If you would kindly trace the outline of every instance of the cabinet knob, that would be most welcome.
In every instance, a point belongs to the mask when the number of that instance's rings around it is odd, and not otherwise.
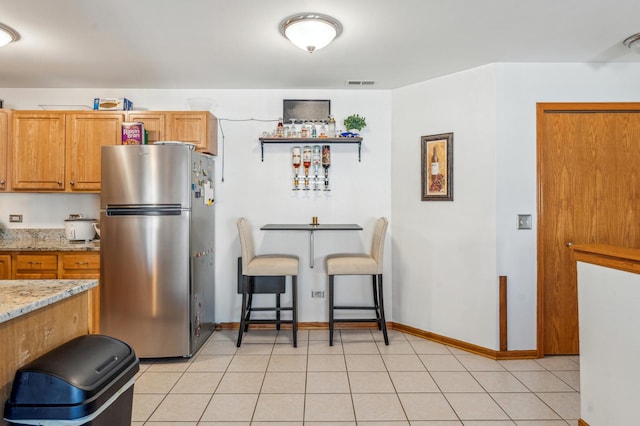
[[[567,242],[566,245],[567,247],[571,247],[573,244],[573,242]]]
[[[59,181],[56,183],[60,186],[62,186],[62,183],[63,182]]]
[[[75,182],[74,181],[70,181],[70,185],[75,185]]]
[[[5,185],[6,181],[5,183],[5,180],[0,180],[0,185]]]

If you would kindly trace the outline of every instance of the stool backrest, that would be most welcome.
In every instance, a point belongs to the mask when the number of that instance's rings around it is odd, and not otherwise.
[[[372,248],[371,255],[377,263],[378,267],[378,274],[383,274],[383,261],[384,243],[388,221],[385,217],[382,217],[377,220],[375,227],[372,242]]]
[[[250,225],[247,219],[242,217],[237,220],[237,225],[241,247],[242,269],[244,274],[248,269],[249,262],[255,257],[255,251],[251,229]]]

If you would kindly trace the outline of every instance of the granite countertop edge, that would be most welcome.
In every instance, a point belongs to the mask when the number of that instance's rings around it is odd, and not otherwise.
[[[0,280],[0,323],[8,321],[86,291],[98,285],[98,279],[77,279],[75,280]]]
[[[0,252],[14,252],[18,251],[27,252],[50,252],[54,251],[65,252],[71,252],[100,251],[100,240],[96,239],[89,241],[70,241],[66,239],[64,229],[57,228],[45,229],[33,228],[35,229],[0,229]]]

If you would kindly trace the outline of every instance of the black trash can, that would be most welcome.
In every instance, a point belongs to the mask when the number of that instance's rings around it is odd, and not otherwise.
[[[131,420],[134,382],[136,374],[139,370],[139,362],[133,349],[127,344],[112,337],[101,335],[85,335],[76,338],[51,351],[19,369],[16,373],[10,397],[5,404],[4,419],[12,425],[57,425],[130,426]]]

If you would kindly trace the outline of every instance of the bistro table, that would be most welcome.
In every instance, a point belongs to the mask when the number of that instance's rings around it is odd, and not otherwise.
[[[314,268],[314,233],[317,231],[338,231],[361,230],[364,228],[356,224],[316,224],[318,225],[310,224],[266,224],[260,228],[261,230],[272,231],[308,231],[310,234],[310,267]]]

